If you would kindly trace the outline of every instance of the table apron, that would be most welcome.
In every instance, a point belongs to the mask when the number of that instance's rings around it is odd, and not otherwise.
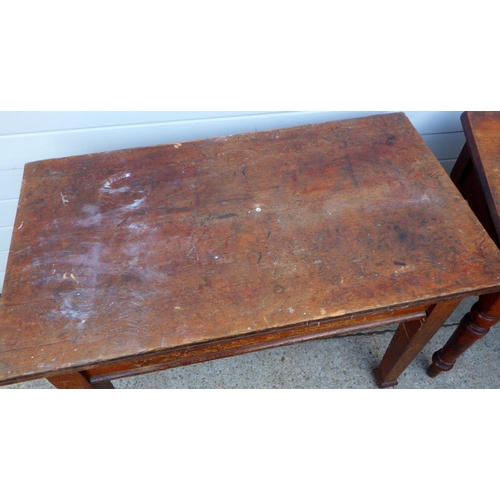
[[[365,330],[369,331],[382,326],[426,318],[427,306],[420,306],[393,311],[327,321],[314,322],[270,331],[260,332],[183,347],[173,349],[163,352],[137,356],[130,358],[87,369],[83,371],[92,383],[96,383],[126,377],[134,376],[176,367],[277,347],[289,345],[310,340],[340,336],[358,332]]]

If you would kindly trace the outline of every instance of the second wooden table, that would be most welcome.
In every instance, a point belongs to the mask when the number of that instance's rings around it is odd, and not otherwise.
[[[500,246],[500,112],[464,112],[461,117],[466,139],[466,143],[451,173],[451,178],[493,240]],[[452,369],[457,359],[479,339],[483,338],[500,319],[500,293],[482,295],[472,308],[470,312],[466,314],[449,340],[442,349],[434,353],[432,363],[427,372],[431,377]]]

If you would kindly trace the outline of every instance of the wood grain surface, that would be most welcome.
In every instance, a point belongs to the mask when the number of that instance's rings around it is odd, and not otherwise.
[[[404,113],[393,114],[204,140],[37,162],[26,165],[3,293],[0,304],[0,382],[7,383],[83,369],[118,360],[286,327],[362,314],[377,314],[500,289],[500,254]]]

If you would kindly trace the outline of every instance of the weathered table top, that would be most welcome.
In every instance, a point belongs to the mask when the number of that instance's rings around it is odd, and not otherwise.
[[[500,112],[465,112],[461,118],[470,153],[473,159],[475,168],[482,188],[482,194],[487,204],[495,232],[500,240]]]
[[[500,288],[500,254],[429,149],[404,115],[397,113],[365,118],[190,142],[37,162],[26,165],[0,309],[0,382],[6,383],[46,376],[71,367],[77,370],[100,363],[273,328],[426,303]]]

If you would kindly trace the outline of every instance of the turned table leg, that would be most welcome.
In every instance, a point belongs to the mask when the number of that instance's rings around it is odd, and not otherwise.
[[[380,388],[391,387],[397,385],[397,379],[400,375],[439,329],[459,304],[461,300],[451,300],[445,302],[439,303],[432,306],[427,310],[427,317],[424,319],[411,321],[400,324],[394,335],[378,368],[374,369],[374,373],[377,384]]]
[[[472,306],[471,311],[464,316],[459,325],[444,347],[433,354],[432,363],[427,370],[427,374],[431,377],[435,377],[440,373],[444,371],[448,371],[452,369],[457,359],[477,341],[486,335],[492,326],[493,326],[500,320],[500,293],[481,296],[478,301]]]
[[[74,372],[72,373],[62,374],[57,376],[49,377],[46,379],[57,388],[62,389],[112,389],[114,388],[111,382],[107,381],[94,383],[91,383],[84,373],[80,372]]]

